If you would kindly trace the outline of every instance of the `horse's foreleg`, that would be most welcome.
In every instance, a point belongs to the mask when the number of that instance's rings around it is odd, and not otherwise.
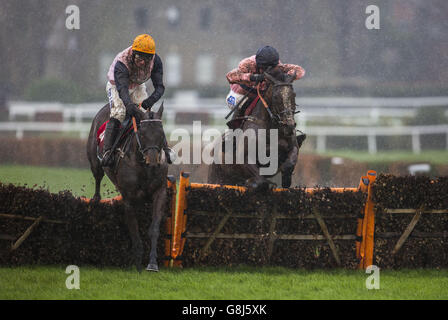
[[[246,171],[250,176],[250,178],[246,180],[246,186],[251,189],[255,189],[261,191],[268,190],[270,181],[260,174],[260,167],[256,164],[250,162],[256,162],[253,160],[257,159],[257,149],[254,150],[256,154],[251,154],[250,151],[249,145],[257,145],[259,141],[255,138],[258,136],[258,128],[247,128],[255,130],[255,136],[249,136],[247,139],[243,137],[239,137],[237,140],[237,152],[244,152],[244,163],[243,165]],[[241,151],[241,143],[243,141],[243,148]],[[244,140],[238,140],[242,138]]]
[[[124,203],[125,211],[125,221],[127,225],[131,239],[132,243],[132,248],[134,260],[134,263],[139,273],[142,269],[142,264],[143,246],[141,238],[139,232],[138,222],[135,213],[134,209],[129,202],[125,201]]]
[[[244,164],[245,167],[248,172],[252,177],[246,180],[246,186],[251,189],[255,189],[259,191],[264,191],[268,189],[271,182],[265,178],[261,175],[260,174],[260,169],[257,165],[253,164]]]
[[[103,168],[99,165],[94,168],[93,166],[91,169],[95,179],[95,192],[93,197],[93,201],[96,202],[97,202],[102,199],[101,198],[100,190],[101,186],[101,182],[104,176],[104,172]]]
[[[282,187],[285,188],[289,188],[291,184],[291,177],[298,159],[298,146],[296,143],[291,150],[290,150],[286,159],[279,168],[282,173]]]
[[[153,208],[152,221],[149,230],[149,235],[151,242],[151,248],[150,252],[149,263],[146,270],[151,271],[157,271],[159,270],[157,262],[157,248],[158,240],[160,232],[160,223],[164,214],[164,210],[167,196],[166,191],[166,186],[163,186],[153,194]]]

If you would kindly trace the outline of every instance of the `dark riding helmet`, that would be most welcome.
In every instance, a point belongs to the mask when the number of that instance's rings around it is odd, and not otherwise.
[[[256,54],[256,61],[257,67],[268,67],[270,66],[275,67],[279,62],[279,54],[276,49],[270,46],[266,46],[259,49],[258,50]]]

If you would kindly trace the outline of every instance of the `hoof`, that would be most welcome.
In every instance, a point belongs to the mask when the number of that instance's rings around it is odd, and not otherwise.
[[[282,188],[290,188],[292,180],[291,181],[291,176],[285,177],[282,176]]]
[[[257,183],[253,182],[249,183],[248,184],[247,182],[246,187],[252,191],[257,189],[258,185]]]
[[[159,270],[159,269],[157,264],[148,264],[148,266],[146,268],[147,272],[148,271],[158,272]]]
[[[257,193],[261,193],[269,191],[270,187],[270,185],[269,181],[265,180],[262,181],[258,183],[253,183],[252,185],[253,191]]]

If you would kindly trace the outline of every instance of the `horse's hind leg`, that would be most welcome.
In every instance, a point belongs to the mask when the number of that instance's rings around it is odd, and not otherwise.
[[[160,232],[160,223],[164,214],[164,209],[167,195],[166,192],[166,185],[162,185],[153,196],[153,210],[152,221],[149,230],[149,235],[151,242],[151,246],[149,263],[146,270],[151,271],[159,271],[157,260],[157,248],[158,240]]]

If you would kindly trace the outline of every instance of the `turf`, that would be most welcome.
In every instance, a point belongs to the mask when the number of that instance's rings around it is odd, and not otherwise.
[[[360,162],[375,163],[407,162],[427,162],[435,165],[440,164],[448,164],[448,150],[426,150],[417,155],[411,152],[403,151],[397,151],[379,152],[375,154],[371,154],[367,152],[337,150],[333,150],[320,154],[321,156],[340,157],[345,158]]]
[[[53,193],[56,193],[63,190],[69,190],[76,196],[82,196],[90,198],[94,195],[95,181],[90,170],[86,169],[60,168],[41,167],[12,165],[0,165],[0,183],[11,183],[18,185],[26,186],[29,188],[43,187]],[[101,184],[101,192],[102,198],[115,197],[118,193],[110,180],[105,175]]]
[[[168,269],[164,268],[158,273],[144,272],[140,274],[133,270],[105,269],[86,267],[80,267],[80,290],[68,290],[65,285],[66,279],[69,275],[65,273],[66,266],[23,266],[19,267],[0,267],[0,299],[23,299],[27,300],[42,299],[103,299],[200,300],[222,299],[229,300],[259,300],[338,299],[342,300],[353,299],[397,299],[402,300],[413,299],[448,299],[448,270],[380,270],[380,290],[369,290],[365,287],[369,274],[359,270],[317,270],[311,271],[272,267],[255,268],[251,267]],[[3,165],[0,169],[0,182],[32,186],[45,186],[52,192],[71,190],[74,195],[91,197],[94,189],[94,181],[89,170],[34,167]],[[103,181],[103,198],[116,194],[110,181],[106,177]]]
[[[29,267],[0,268],[0,299],[74,299],[78,300],[87,299],[204,300],[285,300],[336,299],[340,300],[355,299],[367,300],[372,299],[398,299],[403,300],[412,299],[448,299],[448,270],[408,270],[394,271],[390,270],[380,271],[380,288],[368,290],[366,286],[366,279],[370,275],[358,270],[339,270],[313,271],[295,270],[278,267],[269,267],[257,268],[244,266],[227,268],[162,269],[159,273],[139,272],[130,270],[108,269],[97,269],[89,267],[80,267],[80,289],[66,289],[66,280],[69,275],[65,273],[65,266],[43,266]]]

